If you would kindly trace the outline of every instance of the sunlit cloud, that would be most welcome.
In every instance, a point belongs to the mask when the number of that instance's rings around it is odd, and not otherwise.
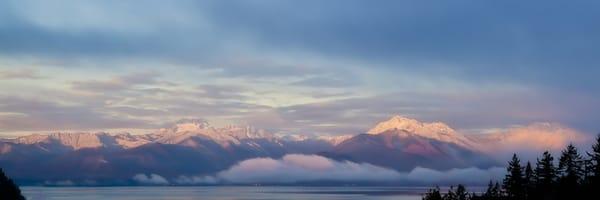
[[[505,130],[497,130],[491,133],[479,135],[472,135],[480,149],[495,157],[499,160],[508,160],[512,154],[517,153],[525,160],[535,162],[536,157],[540,156],[542,152],[549,151],[556,155],[569,144],[573,144],[577,146],[584,147],[590,146],[593,136],[585,134],[571,128],[554,123],[533,123],[525,126],[512,127]]]
[[[5,79],[3,80],[14,79],[40,79],[44,77],[39,74],[39,72],[33,69],[28,68],[26,69],[20,69],[8,70],[10,69],[4,70],[0,70],[0,80]]]
[[[219,172],[214,176],[180,176],[173,181],[178,184],[220,184],[227,183],[244,184],[267,183],[290,184],[323,181],[352,182],[391,182],[399,184],[452,184],[456,183],[477,184],[484,184],[491,180],[500,180],[503,176],[505,172],[505,168],[499,168],[481,169],[475,168],[453,169],[445,171],[441,171],[419,167],[417,167],[408,172],[400,172],[390,169],[380,167],[365,163],[356,163],[348,161],[337,161],[317,155],[289,154],[280,159],[264,158],[256,158],[245,160],[224,171]]]

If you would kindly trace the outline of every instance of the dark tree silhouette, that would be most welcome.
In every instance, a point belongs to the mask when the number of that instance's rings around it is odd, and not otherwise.
[[[591,182],[597,184],[595,185],[600,185],[600,134],[596,137],[596,141],[594,145],[593,143],[592,150],[592,152],[588,152],[590,166],[590,176]]]
[[[535,188],[535,192],[533,193],[534,199],[554,199],[555,184],[557,179],[557,173],[556,168],[554,165],[554,157],[547,151],[545,151],[542,156],[542,158],[537,160],[535,172],[536,182]]]
[[[466,200],[470,199],[470,196],[467,191],[464,185],[459,184],[456,188],[455,190],[453,186],[451,186],[449,190],[442,198],[444,200]]]
[[[555,182],[557,177],[557,174],[556,169],[553,162],[554,162],[554,157],[547,151],[545,151],[542,156],[542,159],[537,161],[536,166],[535,172],[536,180],[539,186],[546,187],[552,186]]]
[[[587,153],[589,159],[586,160],[585,165],[585,177],[584,175],[585,180],[583,181],[584,185],[584,194],[582,195],[589,196],[600,196],[598,190],[600,187],[600,133],[596,138],[595,142],[592,146],[592,151]]]
[[[524,187],[525,181],[523,175],[523,171],[521,166],[520,161],[516,154],[513,154],[512,160],[509,163],[507,169],[507,173],[503,182],[503,187],[506,193],[508,199],[513,200],[519,200],[524,199],[525,193]]]
[[[454,186],[451,186],[447,193],[443,195],[443,200],[457,200],[457,197],[455,191]]]
[[[495,182],[495,184],[490,180],[488,187],[483,195],[479,196],[478,196],[475,194],[472,195],[471,200],[501,200],[503,197],[501,191],[500,184],[497,182]]]
[[[5,200],[3,199],[10,200],[25,200],[24,196],[22,196],[21,192],[17,185],[8,177],[6,175],[2,169],[0,167],[0,199]]]
[[[560,179],[565,182],[569,184],[576,185],[580,183],[582,178],[583,172],[583,160],[577,149],[571,143],[562,152],[559,162],[558,172],[560,173]]]
[[[531,199],[531,193],[534,192],[535,187],[534,186],[536,182],[535,177],[535,176],[531,163],[528,161],[525,168],[524,179],[524,185],[525,199]]]
[[[431,189],[424,195],[422,199],[425,200],[442,200],[442,196],[440,192],[440,189],[437,185],[435,188]]]
[[[532,167],[530,162],[528,161],[525,168],[524,178],[525,184],[530,184],[535,183],[535,175]]]
[[[464,185],[460,184],[459,184],[455,192],[457,199],[455,200],[467,200],[469,197],[469,195]]]
[[[570,144],[562,151],[561,156],[559,160],[559,165],[558,170],[559,174],[558,189],[560,199],[571,197],[577,197],[581,191],[578,191],[581,189],[580,184],[582,182],[583,170],[583,159],[574,146]]]
[[[563,150],[559,159],[558,168],[554,165],[554,157],[547,151],[543,153],[542,157],[537,159],[536,166],[533,170],[529,161],[524,168],[521,167],[519,158],[514,154],[507,168],[507,174],[503,181],[503,187],[504,191],[501,191],[497,181],[495,185],[491,180],[485,193],[479,195],[475,193],[469,194],[463,185],[459,185],[455,188],[451,186],[447,194],[441,195],[438,187],[429,191],[422,199],[427,200],[473,200],[510,200],[514,199],[539,200],[552,200],[589,199],[593,200],[600,199],[600,162],[600,134],[592,148],[592,152],[587,152],[588,158],[584,159],[573,145],[569,145]]]

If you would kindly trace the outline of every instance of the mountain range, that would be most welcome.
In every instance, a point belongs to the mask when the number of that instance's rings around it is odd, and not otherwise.
[[[394,116],[388,120],[379,123],[366,133],[351,135],[310,137],[299,135],[278,135],[248,126],[229,126],[218,128],[212,127],[205,120],[193,119],[181,120],[169,128],[163,128],[148,134],[136,135],[127,133],[113,134],[103,132],[95,133],[62,133],[36,134],[0,141],[0,165],[18,181],[27,184],[52,184],[62,180],[74,181],[80,184],[97,185],[132,184],[131,178],[139,173],[160,174],[167,178],[183,176],[210,175],[226,169],[244,160],[261,157],[280,158],[287,154],[315,154],[336,160],[370,164],[400,171],[408,171],[417,167],[421,167],[439,170],[473,167],[485,168],[499,165],[486,151],[482,144],[492,141],[507,141],[496,136],[474,138],[461,134],[443,123],[426,123],[400,116]]]

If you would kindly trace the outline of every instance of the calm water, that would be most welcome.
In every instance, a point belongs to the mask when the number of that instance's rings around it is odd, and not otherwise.
[[[102,199],[125,200],[190,200],[194,199],[211,200],[278,200],[282,199],[299,200],[315,200],[319,199],[336,200],[416,200],[421,198],[421,194],[428,188],[406,187],[232,187],[224,186],[222,187],[21,187],[28,200],[83,200]]]

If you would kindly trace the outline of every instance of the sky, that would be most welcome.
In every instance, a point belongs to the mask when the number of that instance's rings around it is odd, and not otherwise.
[[[246,124],[282,133],[319,134],[352,134],[366,131],[376,123],[397,114],[425,121],[442,121],[457,129],[475,133],[539,122],[557,122],[589,134],[600,132],[600,34],[598,1],[427,1],[417,0],[395,1],[312,0],[302,1],[270,1],[260,0],[238,1],[119,1],[53,1],[8,0],[0,2],[0,135],[14,135],[43,131],[106,130],[142,130],[159,128],[183,118],[203,118],[218,126],[228,124]]]

